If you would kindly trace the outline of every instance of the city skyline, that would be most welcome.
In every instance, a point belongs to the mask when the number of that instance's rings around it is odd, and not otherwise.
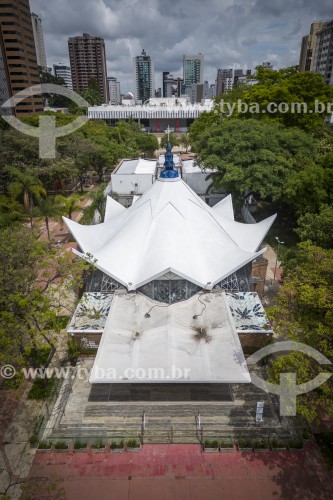
[[[239,0],[236,4],[228,0],[210,0],[203,4],[193,0],[187,2],[181,0],[171,7],[165,0],[146,0],[145,9],[140,8],[133,0],[120,1],[114,0],[110,10],[111,0],[97,0],[92,6],[91,2],[74,0],[59,0],[56,4],[46,3],[42,0],[31,0],[31,9],[42,17],[48,62],[50,66],[60,61],[68,63],[67,38],[87,32],[105,38],[108,74],[118,78],[123,93],[134,90],[132,59],[141,53],[143,46],[155,62],[156,88],[162,87],[162,71],[168,71],[175,76],[182,76],[182,62],[184,53],[202,53],[205,58],[204,79],[211,83],[215,81],[217,69],[225,67],[251,69],[265,60],[271,61],[275,69],[298,64],[302,36],[308,34],[310,24],[317,19],[330,20],[333,16],[333,5],[327,0],[314,4],[309,0],[301,0],[294,6],[285,0],[277,0],[273,6],[262,0],[256,0],[252,5],[244,0]]]

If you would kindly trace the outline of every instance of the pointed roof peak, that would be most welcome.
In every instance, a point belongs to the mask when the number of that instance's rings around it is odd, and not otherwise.
[[[166,147],[164,166],[164,171],[163,169],[160,175],[160,178],[165,179],[173,179],[179,177],[178,171],[176,170],[175,169],[175,165],[172,152],[172,147],[170,141],[170,130],[168,126],[168,139]]]

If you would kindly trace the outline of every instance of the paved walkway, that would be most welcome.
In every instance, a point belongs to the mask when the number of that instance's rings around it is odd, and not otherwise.
[[[329,500],[332,492],[332,478],[326,469],[315,445],[309,443],[306,449],[298,452],[273,452],[241,453],[237,452],[215,453],[203,453],[199,445],[145,445],[140,452],[68,453],[45,453],[37,452],[30,474],[31,478],[44,478],[55,474],[59,483],[64,488],[66,500],[89,500],[93,498],[119,500],[163,499],[200,500],[204,499],[253,500],[281,499],[286,500]]]

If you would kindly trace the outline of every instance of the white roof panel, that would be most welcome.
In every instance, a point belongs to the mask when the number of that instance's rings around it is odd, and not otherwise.
[[[153,175],[156,170],[156,160],[150,160],[139,158],[135,159],[123,160],[113,174],[113,175],[122,174],[148,174]]]
[[[101,224],[90,226],[83,226],[73,221],[65,219],[67,225],[83,251],[93,256],[96,267],[123,284],[130,290],[134,290],[162,274],[171,271],[203,288],[210,289],[217,283],[261,254],[256,251],[273,221],[275,216],[256,224],[242,224],[227,218],[210,207],[179,178],[170,180],[159,179],[129,208]]]
[[[191,159],[187,160],[183,160],[182,162],[183,172],[186,174],[198,173],[207,175],[212,172],[213,172],[213,170],[208,168],[202,168],[196,164],[194,159]]]
[[[167,306],[155,302],[140,294],[115,295],[90,377],[90,383],[157,383],[161,382],[176,383],[197,383],[201,382],[214,383],[249,383],[251,380],[238,336],[234,326],[224,292],[197,295],[187,301]],[[198,315],[198,319],[193,319],[193,315]],[[149,317],[144,316],[149,310]]]

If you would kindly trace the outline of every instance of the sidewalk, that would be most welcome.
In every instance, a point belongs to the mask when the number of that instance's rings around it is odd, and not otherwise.
[[[281,262],[277,259],[277,255],[275,251],[268,243],[264,242],[263,243],[263,247],[267,247],[267,251],[263,254],[263,257],[267,259],[268,263],[267,274],[266,273],[267,278],[274,279],[274,272],[275,274],[275,279],[280,282],[283,269],[279,266],[281,266]]]

